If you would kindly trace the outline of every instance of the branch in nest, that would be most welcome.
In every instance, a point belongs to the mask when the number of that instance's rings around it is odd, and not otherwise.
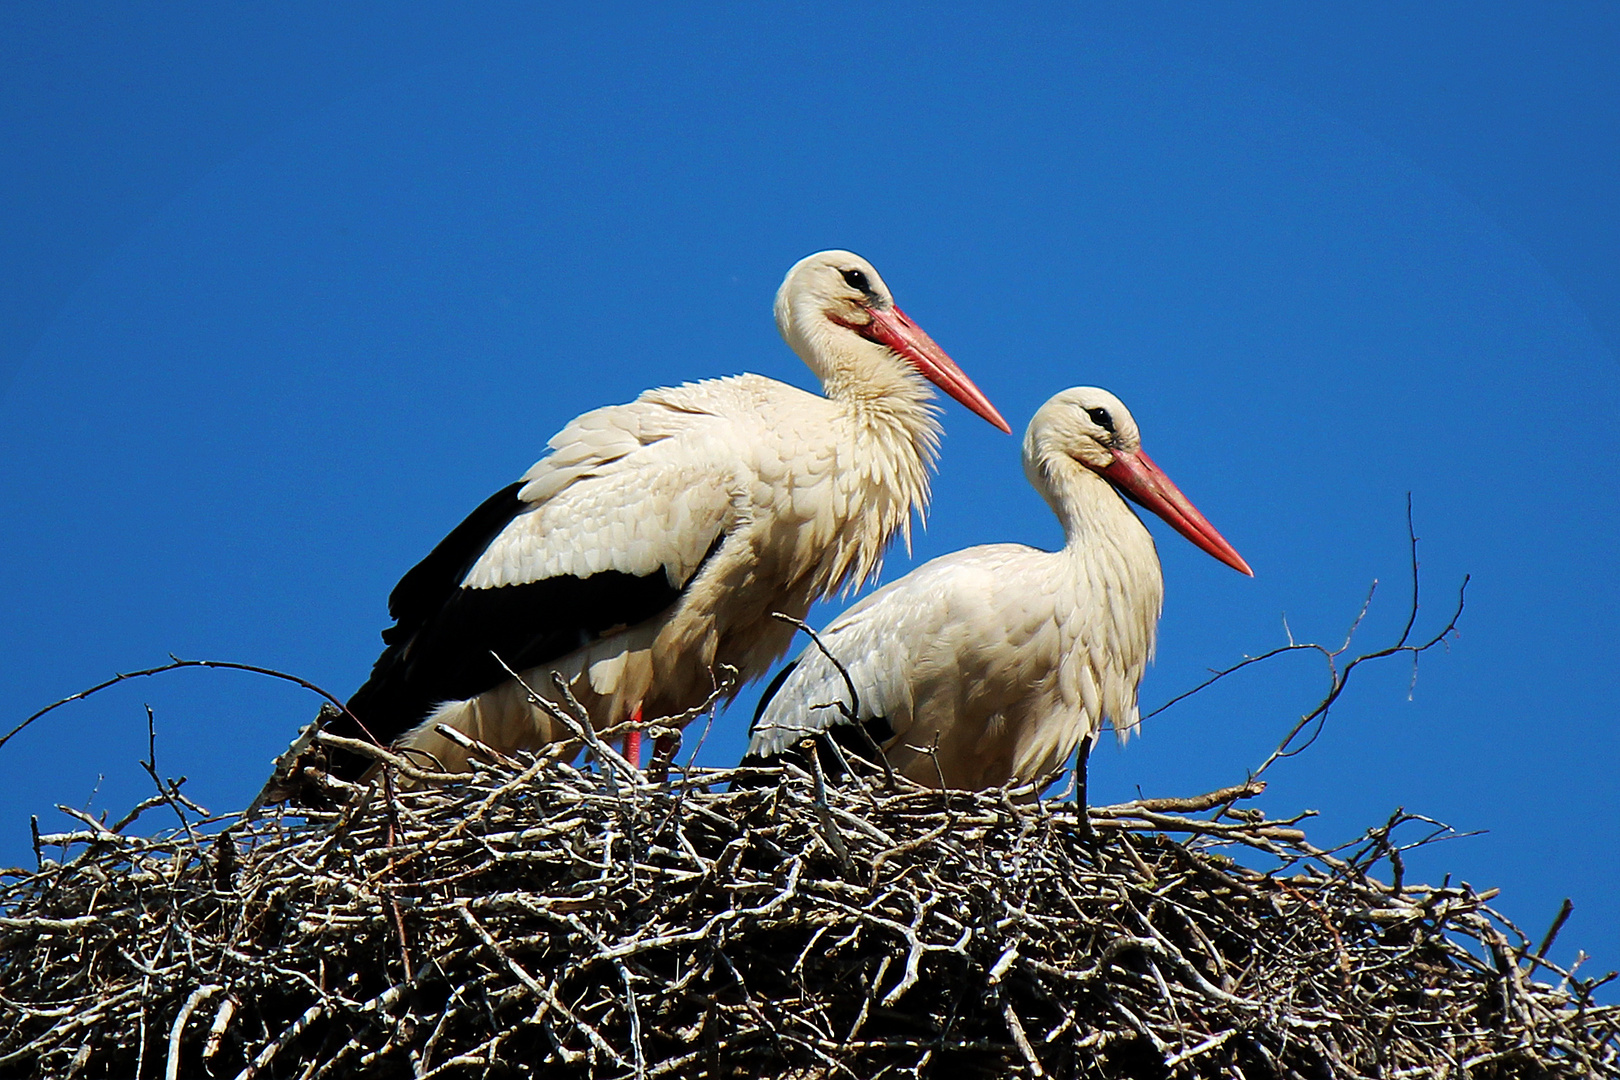
[[[1258,780],[1201,795],[1093,808],[1099,836],[1086,841],[1067,807],[1019,801],[1007,792],[953,792],[948,808],[929,787],[857,793],[790,766],[777,786],[726,789],[738,770],[695,770],[667,788],[549,756],[501,753],[449,786],[402,790],[302,822],[281,813],[232,826],[234,869],[222,885],[200,828],[145,838],[112,831],[85,814],[74,834],[40,837],[74,855],[0,887],[0,1071],[129,1075],[141,1056],[175,1074],[446,1075],[505,1067],[570,1077],[915,1075],[1122,1078],[1143,1075],[1429,1075],[1443,1061],[1485,1077],[1496,1060],[1552,1077],[1620,1077],[1620,1008],[1593,999],[1601,982],[1559,968],[1489,906],[1491,890],[1378,883],[1366,875],[1373,861],[1443,838],[1421,817],[1399,812],[1338,854],[1311,846],[1295,818],[1188,818],[1260,793]],[[406,759],[366,750],[408,778]],[[1265,872],[1244,865],[1250,852],[1278,868]],[[1561,984],[1533,981],[1542,966]]]

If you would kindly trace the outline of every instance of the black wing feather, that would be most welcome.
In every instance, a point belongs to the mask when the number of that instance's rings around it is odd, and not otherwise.
[[[374,738],[385,745],[418,725],[441,702],[467,699],[499,686],[510,678],[495,656],[518,672],[563,656],[616,628],[641,623],[675,604],[684,588],[671,583],[662,568],[645,576],[607,570],[583,578],[564,575],[529,583],[482,589],[462,588],[461,582],[492,541],[529,505],[518,498],[522,482],[507,487],[479,506],[402,579],[390,595],[389,612],[398,622],[382,633],[386,646],[366,683],[348,701],[348,711],[366,728],[362,733],[347,716],[331,727],[337,734]],[[351,778],[363,772],[368,762],[335,754],[332,771]],[[704,562],[718,550],[725,533],[713,541]]]
[[[390,635],[410,635],[457,591],[467,574],[492,541],[521,513],[532,506],[518,496],[526,483],[518,480],[487,499],[438,543],[426,557],[403,576],[388,597],[388,612],[398,625],[383,632],[385,641],[390,641]]]
[[[844,771],[839,757],[827,745],[827,740],[834,742],[845,752],[845,760],[856,758],[866,761],[871,760],[873,743],[880,747],[895,736],[894,730],[886,717],[878,716],[859,721],[867,734],[862,734],[852,722],[842,719],[809,738],[814,738],[824,774],[829,780],[842,778]],[[765,711],[800,662],[796,659],[787,664],[774,676],[760,696],[749,730],[751,736],[756,730]],[[785,748],[773,757],[750,753],[739,762],[741,766],[757,767],[790,758],[808,771],[811,765],[798,744]],[[751,786],[739,780],[732,788]]]
[[[750,737],[754,734],[766,709],[799,664],[799,660],[795,659],[785,665],[769,682],[759,698],[749,729]]]

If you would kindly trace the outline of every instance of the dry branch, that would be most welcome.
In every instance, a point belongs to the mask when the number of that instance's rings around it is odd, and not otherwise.
[[[1256,781],[1197,798],[1144,800],[1091,811],[1098,833],[1087,839],[1069,804],[1026,801],[1027,791],[941,794],[902,781],[892,789],[828,784],[796,767],[681,771],[655,784],[602,748],[594,768],[546,757],[482,755],[456,784],[408,792],[389,782],[342,811],[206,819],[175,799],[185,827],[151,838],[89,825],[39,839],[44,862],[0,891],[0,1075],[293,1077],[538,1075],[568,1077],[1553,1077],[1620,1076],[1620,1008],[1593,1002],[1590,982],[1559,969],[1467,886],[1435,888],[1375,878],[1373,866],[1447,834],[1402,813],[1342,849],[1316,849],[1296,824],[1245,811],[1191,817],[1260,794]],[[388,769],[412,770],[411,762],[375,750]],[[1538,966],[1562,981],[1534,981]]]
[[[1370,608],[1380,582],[1375,579],[1342,642],[1335,646],[1295,640],[1289,629],[1288,643],[1254,656],[1249,656],[1227,668],[1212,671],[1208,678],[1141,716],[1146,721],[1241,671],[1282,656],[1298,653],[1315,654],[1325,663],[1328,690],[1312,709],[1302,714],[1267,758],[1250,774],[1252,779],[1260,776],[1279,760],[1295,757],[1313,745],[1324,728],[1330,712],[1346,690],[1356,670],[1364,664],[1402,655],[1411,657],[1413,688],[1416,681],[1420,656],[1454,638],[1465,607],[1470,576],[1465,574],[1458,588],[1455,606],[1446,622],[1428,638],[1414,645],[1411,640],[1420,611],[1421,575],[1411,496],[1408,492],[1406,510],[1411,592],[1405,625],[1395,642],[1343,662]]]

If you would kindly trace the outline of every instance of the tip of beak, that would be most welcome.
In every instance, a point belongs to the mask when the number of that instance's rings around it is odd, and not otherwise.
[[[1139,449],[1134,452],[1115,451],[1113,463],[1097,471],[1128,497],[1160,517],[1207,554],[1251,578],[1255,576],[1247,562],[1189,501],[1145,452]]]
[[[1205,550],[1222,562],[1248,577],[1254,578],[1255,574],[1250,566],[1235,549],[1210,527],[1213,537],[1208,538],[1210,541]]]
[[[969,382],[970,392],[959,392],[956,388],[947,386],[947,391],[971,411],[985,420],[1004,433],[1013,434],[1010,425],[990,401]]]
[[[1215,526],[1209,525],[1209,533],[1204,535],[1204,541],[1199,546],[1247,578],[1254,576],[1254,570],[1249,569],[1249,560],[1238,554],[1238,549],[1227,542],[1225,537],[1215,531]],[[1205,526],[1210,524],[1205,521]]]

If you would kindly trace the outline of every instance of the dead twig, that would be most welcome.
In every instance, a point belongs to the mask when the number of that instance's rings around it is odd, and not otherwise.
[[[1411,496],[1408,492],[1406,511],[1411,584],[1411,599],[1402,631],[1392,644],[1354,657],[1341,666],[1341,658],[1348,652],[1372,602],[1378,583],[1375,579],[1361,608],[1338,646],[1295,641],[1290,630],[1288,643],[1214,672],[1204,680],[1142,716],[1145,721],[1194,696],[1242,670],[1290,653],[1307,652],[1320,656],[1327,668],[1328,688],[1323,697],[1293,724],[1278,745],[1251,774],[1251,779],[1260,776],[1277,761],[1303,753],[1320,735],[1331,710],[1345,691],[1355,671],[1362,665],[1397,655],[1410,655],[1414,666],[1412,682],[1415,687],[1418,657],[1449,639],[1455,633],[1464,610],[1470,575],[1465,574],[1458,588],[1455,608],[1439,629],[1421,642],[1411,643],[1419,612],[1420,596],[1420,567]],[[1303,741],[1296,741],[1309,730]]]
[[[370,798],[337,811],[207,819],[179,801],[188,826],[140,837],[72,808],[72,832],[37,837],[43,852],[61,844],[64,856],[0,885],[0,1074],[292,1076],[537,1074],[608,1080],[687,1075],[813,1078],[913,1075],[1118,1080],[1140,1076],[1439,1076],[1466,1067],[1473,1077],[1620,1078],[1620,1008],[1594,999],[1602,984],[1548,961],[1552,932],[1528,969],[1529,940],[1489,907],[1492,890],[1378,882],[1376,864],[1456,835],[1407,810],[1331,849],[1310,844],[1297,814],[1272,821],[1254,812],[1196,817],[1260,794],[1260,780],[1198,795],[1091,808],[1097,837],[1085,839],[1073,813],[1022,788],[949,794],[906,782],[887,792],[826,785],[811,757],[776,784],[728,785],[771,769],[689,770],[660,788],[615,766],[577,767],[559,753],[482,755],[476,770],[411,790],[386,778],[411,762],[370,746],[385,775]],[[217,826],[230,823],[231,871],[220,885]],[[562,709],[588,745],[583,711]],[[186,1035],[216,999],[206,1034]]]
[[[362,732],[370,733],[360,721],[347,712],[345,703],[317,685],[298,676],[266,667],[224,661],[204,660],[186,660],[171,656],[171,663],[141,670],[116,674],[111,678],[54,702],[36,711],[0,737],[0,748],[40,718],[70,703],[82,700],[124,682],[183,669],[198,668],[243,671],[289,682],[316,693],[353,720]]]

